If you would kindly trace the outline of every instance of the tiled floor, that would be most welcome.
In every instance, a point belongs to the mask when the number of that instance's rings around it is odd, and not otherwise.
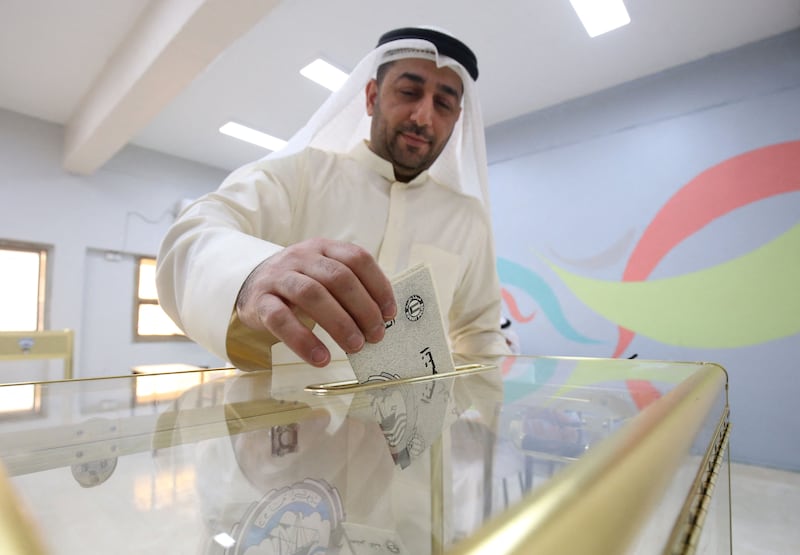
[[[731,494],[733,551],[733,555],[793,555],[800,554],[800,473],[789,472],[739,464],[731,464]]]

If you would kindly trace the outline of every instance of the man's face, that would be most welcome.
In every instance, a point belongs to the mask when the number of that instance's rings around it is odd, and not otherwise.
[[[368,115],[372,116],[370,146],[375,153],[393,164],[396,178],[400,181],[409,181],[431,166],[445,146],[461,113],[460,105],[463,88],[460,77],[450,68],[437,68],[433,61],[409,58],[396,61],[387,70],[379,86],[375,79],[368,83],[366,91]]]

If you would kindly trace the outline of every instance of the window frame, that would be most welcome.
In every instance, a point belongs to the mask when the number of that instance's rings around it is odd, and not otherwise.
[[[151,255],[138,255],[134,257],[134,270],[133,307],[132,315],[133,323],[132,327],[133,339],[134,343],[161,342],[170,341],[185,342],[190,340],[184,333],[164,335],[151,334],[143,335],[139,333],[139,321],[140,307],[143,305],[153,305],[161,307],[158,299],[149,299],[140,297],[139,292],[141,269],[143,261],[151,261],[154,265],[156,262],[156,257]]]
[[[49,311],[47,310],[49,306],[50,288],[52,270],[51,266],[52,262],[52,245],[37,243],[0,239],[0,250],[34,253],[39,254],[39,269],[37,293],[37,305],[36,328],[32,330],[8,330],[11,331],[42,331],[48,329],[49,321]]]

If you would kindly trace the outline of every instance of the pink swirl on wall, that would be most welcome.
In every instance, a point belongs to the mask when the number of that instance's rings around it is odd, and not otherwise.
[[[501,288],[501,295],[507,306],[511,315],[514,319],[516,321],[520,323],[526,323],[534,319],[536,313],[535,311],[528,316],[523,316],[518,307],[516,300],[510,292],[504,288]]]
[[[800,141],[792,141],[759,148],[728,159],[702,172],[683,187],[662,207],[645,230],[630,256],[621,281],[645,281],[663,258],[682,241],[698,231],[716,219],[736,209],[757,201],[785,193],[800,191]],[[619,326],[619,337],[613,356],[620,357],[634,337],[634,332]]]

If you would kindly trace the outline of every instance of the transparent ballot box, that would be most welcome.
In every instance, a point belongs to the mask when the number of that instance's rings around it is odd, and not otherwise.
[[[0,386],[0,396],[24,386],[36,400],[0,414],[1,553],[17,554],[337,554],[708,553],[730,553],[727,375],[719,365],[632,360],[509,356],[485,358],[456,357],[456,373],[358,385],[346,360],[319,370],[303,364],[279,365],[269,371],[243,372],[235,369],[185,370],[179,375],[166,373]]]

